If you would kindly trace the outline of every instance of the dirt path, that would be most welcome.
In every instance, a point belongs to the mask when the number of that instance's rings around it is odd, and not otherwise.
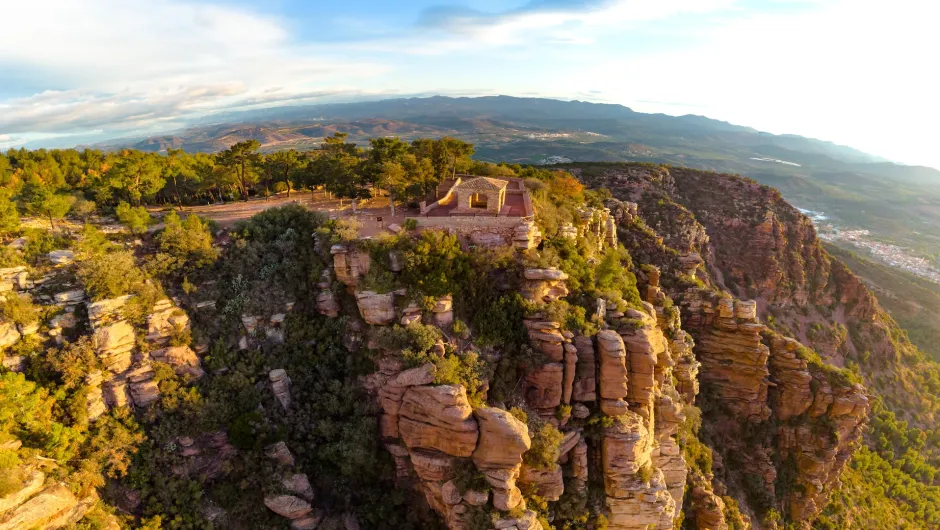
[[[403,225],[406,210],[398,207],[395,218],[391,217],[387,198],[381,197],[362,202],[353,214],[349,199],[341,202],[337,199],[329,199],[324,191],[315,192],[294,192],[288,200],[286,193],[266,199],[255,198],[248,201],[241,201],[201,206],[184,207],[181,214],[193,213],[216,222],[223,228],[231,228],[238,221],[247,219],[264,210],[291,204],[300,204],[312,210],[322,212],[333,218],[355,218],[363,224],[359,234],[363,237],[375,237],[382,233],[388,233],[387,227],[392,224]],[[152,213],[169,211],[167,208],[151,208]],[[151,229],[159,228],[158,224]]]

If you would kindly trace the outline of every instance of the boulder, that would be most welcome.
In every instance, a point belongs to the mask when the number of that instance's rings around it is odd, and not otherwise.
[[[132,297],[131,295],[126,295],[118,297],[86,303],[89,320],[94,324],[109,318],[115,319],[120,317],[120,311]]]
[[[174,346],[155,350],[150,352],[151,357],[156,361],[166,363],[173,367],[175,372],[182,377],[189,377],[196,380],[204,375],[199,358],[193,350],[188,346]]]
[[[472,455],[474,463],[479,469],[508,468],[514,467],[522,463],[522,455],[532,446],[527,426],[505,410],[489,407],[482,407],[472,411],[479,425],[479,441]]]
[[[145,407],[151,404],[160,398],[160,392],[157,383],[154,379],[155,374],[152,367],[148,364],[144,364],[126,373],[129,384],[128,384],[131,397],[135,405],[139,407]]]
[[[289,377],[284,369],[274,369],[269,372],[269,379],[271,383],[272,390],[277,400],[284,409],[288,409],[291,403],[290,384],[291,382]]]
[[[73,509],[79,505],[79,500],[64,484],[58,483],[44,489],[27,501],[6,514],[0,516],[0,530],[29,530],[37,528],[49,529],[67,526],[67,524],[55,524],[63,519],[70,519]]]
[[[130,352],[136,347],[136,339],[134,328],[124,320],[120,320],[115,323],[97,328],[93,336],[93,340],[99,357],[106,368],[113,373],[125,372],[131,365]]]
[[[431,310],[434,316],[435,323],[438,327],[445,328],[453,324],[453,299],[451,295],[446,295],[438,298],[434,306]]]
[[[0,348],[6,348],[16,343],[21,337],[21,335],[17,329],[16,325],[12,321],[0,320]]]
[[[2,514],[18,506],[24,502],[42,489],[46,475],[42,472],[34,469],[28,472],[24,478],[19,489],[7,495],[0,498],[0,521],[2,521]]]
[[[431,384],[434,380],[437,372],[437,367],[432,363],[427,363],[422,365],[402,372],[397,375],[395,381],[397,385],[404,388],[414,386],[419,386]]]
[[[757,317],[757,303],[753,300],[746,301],[742,300],[736,300],[734,303],[734,316],[739,319],[750,320],[755,320]]]
[[[85,294],[83,290],[79,289],[74,289],[58,293],[53,296],[53,298],[56,303],[62,305],[74,305],[85,300]]]
[[[560,465],[555,464],[547,469],[539,469],[526,465],[522,465],[519,480],[520,483],[534,488],[538,496],[550,501],[557,501],[564,491],[563,473]]]
[[[334,318],[339,317],[340,308],[339,304],[335,296],[331,290],[326,289],[319,292],[316,299],[316,303],[317,311],[322,315]]]
[[[6,354],[0,357],[0,366],[7,370],[20,373],[24,372],[27,366],[27,356]]]
[[[404,450],[405,455],[409,458],[415,472],[421,480],[429,482],[442,482],[454,478],[454,457],[435,451],[431,451],[419,449],[415,449],[410,452]],[[394,457],[396,455],[390,448],[403,449],[398,446],[388,445]]]
[[[371,265],[371,260],[368,253],[355,250],[350,251],[345,245],[339,244],[333,246],[330,251],[333,256],[333,267],[337,280],[349,287],[356,287],[359,283],[360,279],[368,273]]]
[[[400,411],[399,427],[402,438],[409,449],[420,448],[434,450],[454,456],[467,457],[471,456],[476,446],[479,435],[478,426],[472,415],[472,410],[468,402],[465,389],[461,386],[442,385],[411,387],[405,392]]]
[[[149,342],[159,344],[166,344],[175,335],[189,331],[191,326],[189,318],[183,310],[177,307],[167,298],[156,303],[150,314],[147,318],[147,333],[146,338]]]
[[[309,501],[313,500],[314,492],[307,475],[302,473],[293,473],[295,474],[290,474],[282,479],[282,484],[285,489]]]
[[[422,309],[412,302],[402,311],[402,316],[399,323],[403,326],[408,326],[412,324],[420,322],[422,318]]]
[[[386,325],[391,323],[395,320],[394,293],[379,294],[373,291],[357,291],[355,295],[360,314],[365,322],[372,325]]]
[[[288,467],[294,466],[295,462],[291,453],[285,442],[281,441],[270,445],[265,448],[265,455],[270,458],[278,462],[280,465]]]
[[[568,277],[566,273],[557,269],[526,269],[524,272],[524,278],[521,285],[521,291],[522,295],[527,301],[538,304],[552,302],[568,295],[568,291],[565,281]]]
[[[441,488],[441,492],[444,503],[451,506],[458,504],[462,501],[462,496],[453,480],[450,480],[443,484]]]
[[[467,490],[464,494],[463,499],[468,505],[473,506],[482,506],[486,504],[489,500],[489,491],[481,491]]]
[[[513,230],[512,242],[514,247],[525,250],[536,248],[542,242],[542,233],[536,224],[531,221],[527,221],[516,226]]]
[[[55,250],[47,253],[47,258],[51,261],[53,265],[60,266],[68,265],[74,262],[75,258],[74,252],[69,250]]]
[[[124,407],[129,406],[132,402],[132,397],[126,380],[122,379],[112,379],[103,383],[102,391],[106,404],[110,407]]]
[[[551,281],[564,280],[568,279],[568,275],[564,272],[558,269],[554,268],[537,269],[533,268],[524,269],[524,278],[527,280],[536,280]]]
[[[309,503],[302,498],[292,495],[275,495],[271,496],[265,496],[264,503],[267,508],[281,516],[291,520],[300,519],[311,513],[313,509]]]

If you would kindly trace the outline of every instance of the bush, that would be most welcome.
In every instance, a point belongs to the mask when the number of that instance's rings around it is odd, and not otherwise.
[[[441,359],[434,357],[437,368],[437,373],[435,379],[435,384],[463,385],[466,390],[470,404],[475,407],[480,407],[486,404],[481,390],[485,384],[484,375],[485,365],[476,352],[466,352],[462,354],[450,354]]]
[[[522,455],[525,464],[538,469],[549,469],[557,463],[560,453],[560,445],[564,436],[553,424],[543,421],[537,415],[532,414],[528,416],[528,427],[531,440],[531,448]]]
[[[152,218],[147,209],[141,206],[133,207],[127,203],[122,201],[117,207],[115,211],[117,217],[120,223],[127,227],[133,235],[138,235],[143,233],[152,222]]]
[[[43,229],[30,228],[25,230],[23,234],[27,241],[23,249],[23,253],[28,260],[32,261],[41,256],[47,255],[50,251],[68,248],[69,244],[69,240],[62,236]]]
[[[28,295],[20,295],[14,292],[8,292],[0,303],[0,315],[20,326],[32,324],[37,322],[39,314],[39,307],[33,303]]]
[[[8,268],[23,265],[26,263],[21,252],[6,246],[2,246],[0,249],[0,268]]]
[[[138,268],[132,252],[128,251],[120,251],[94,256],[79,263],[78,273],[86,290],[93,301],[113,298],[131,293],[135,286],[144,283],[145,278],[142,271]]]
[[[175,212],[171,211],[164,218],[165,228],[157,235],[156,239],[161,252],[165,253],[175,260],[176,264],[173,268],[173,272],[188,271],[208,266],[215,262],[219,255],[218,249],[213,247],[213,239],[209,222],[195,215],[189,215],[183,222]]]
[[[442,338],[441,332],[434,326],[417,322],[409,326],[395,325],[391,327],[381,327],[375,331],[375,341],[380,348],[393,351],[409,350],[414,354],[424,354]],[[425,363],[416,361],[408,364],[410,368]]]
[[[404,220],[403,227],[405,230],[412,231],[416,230],[418,226],[417,220],[413,218],[409,218]]]
[[[72,207],[71,214],[84,222],[86,222],[95,214],[97,207],[95,202],[78,197]]]

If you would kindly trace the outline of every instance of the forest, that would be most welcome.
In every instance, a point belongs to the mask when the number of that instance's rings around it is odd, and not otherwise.
[[[260,143],[254,140],[240,142],[217,154],[189,153],[175,149],[168,150],[165,155],[132,150],[105,153],[94,149],[38,150],[12,149],[0,156],[0,184],[6,199],[17,198],[26,213],[56,220],[71,212],[80,218],[98,211],[112,213],[122,202],[134,207],[157,204],[183,206],[221,201],[242,200],[305,188],[321,188],[336,197],[354,201],[369,197],[373,190],[382,190],[398,201],[416,201],[423,197],[445,178],[463,172],[485,175],[512,175],[514,169],[472,161],[473,145],[454,138],[418,139],[408,143],[396,138],[373,138],[366,149],[348,141],[344,132],[326,138],[320,149],[303,152],[288,150],[265,154],[259,153]]]

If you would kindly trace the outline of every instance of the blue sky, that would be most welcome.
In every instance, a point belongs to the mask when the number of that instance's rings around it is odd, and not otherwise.
[[[935,102],[940,84],[934,65],[940,37],[933,26],[940,9],[923,0],[691,0],[533,0],[529,1],[451,0],[326,2],[321,0],[226,1],[188,0],[0,0],[6,23],[0,35],[0,148],[31,142],[65,143],[170,130],[184,126],[189,120],[221,111],[277,104],[294,104],[431,94],[539,96],[625,104],[638,111],[704,115],[777,133],[795,133],[847,144],[897,161],[940,167],[940,153],[933,140],[933,124],[940,121],[940,106]]]

